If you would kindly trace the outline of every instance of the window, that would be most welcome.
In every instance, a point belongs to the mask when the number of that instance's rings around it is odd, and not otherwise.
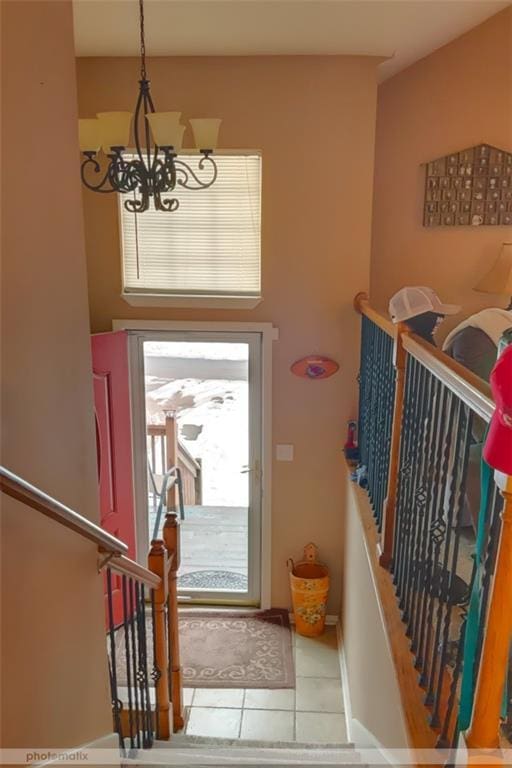
[[[208,299],[223,300],[245,306],[258,303],[260,295],[261,228],[261,158],[258,154],[235,155],[216,155],[218,175],[213,187],[203,190],[188,190],[178,186],[168,197],[176,197],[180,203],[179,209],[172,213],[151,209],[140,215],[128,212],[124,206],[125,195],[120,195],[120,217],[123,269],[123,295],[127,301],[138,304],[171,303],[208,306]],[[201,157],[190,154],[187,159],[194,172]]]

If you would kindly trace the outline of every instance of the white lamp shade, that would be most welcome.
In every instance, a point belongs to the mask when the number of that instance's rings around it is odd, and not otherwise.
[[[211,118],[203,118],[201,119],[191,119],[190,122],[194,135],[195,144],[198,149],[205,150],[213,150],[217,147],[218,135],[221,122],[221,119]]]
[[[150,125],[155,143],[159,146],[176,146],[176,141],[179,136],[179,123],[181,112],[156,112],[154,113],[147,113],[146,116]]]
[[[128,146],[130,138],[130,130],[132,118],[132,113],[128,112],[103,112],[97,114],[100,125],[100,129],[101,143],[103,150],[106,154],[110,153],[112,147],[124,147]]]
[[[186,127],[185,125],[178,125],[174,140],[173,146],[176,153],[178,153],[182,150],[183,142],[183,138]]]
[[[90,119],[79,119],[79,141],[80,151],[85,152],[98,152],[100,148],[101,144],[100,124],[98,119],[94,118]]]
[[[475,290],[482,292],[501,295],[512,296],[512,243],[503,243],[499,256],[490,271],[488,271],[475,287]]]

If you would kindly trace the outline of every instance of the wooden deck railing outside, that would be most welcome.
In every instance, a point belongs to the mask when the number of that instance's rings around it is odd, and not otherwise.
[[[148,424],[147,428],[149,469],[153,477],[164,474],[172,467],[176,466],[180,469],[184,501],[185,505],[200,505],[202,501],[202,477],[200,461],[194,458],[178,438],[177,421],[174,413],[166,413],[165,424]],[[167,508],[174,511],[177,507],[177,488],[171,488],[168,495]],[[155,491],[150,482],[150,492]]]
[[[387,581],[393,586],[415,667],[408,680],[418,673],[426,707],[419,717],[427,717],[438,747],[457,747],[461,696],[467,697],[467,679],[473,682],[471,725],[464,735],[467,746],[486,755],[499,747],[502,703],[512,632],[512,484],[510,478],[503,478],[499,488],[490,483],[486,507],[480,515],[481,535],[480,551],[461,532],[476,496],[472,482],[479,450],[479,427],[489,421],[494,410],[489,385],[401,325],[394,325],[371,307],[365,294],[358,294],[354,305],[363,318],[360,383],[360,430],[361,464],[365,465],[367,489],[373,512],[380,567],[390,571]],[[479,595],[480,615],[468,607],[470,595]],[[466,632],[475,634],[473,655],[469,655]],[[404,692],[404,707],[416,706],[417,696],[408,700]],[[417,743],[411,729],[411,747],[425,747],[425,741]],[[403,658],[398,663],[402,666],[411,662]],[[463,678],[466,690],[461,692]],[[387,413],[392,402],[392,414]]]

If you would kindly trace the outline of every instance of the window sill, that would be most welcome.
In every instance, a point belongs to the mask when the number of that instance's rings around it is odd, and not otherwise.
[[[253,309],[262,301],[262,297],[224,296],[201,296],[195,295],[171,296],[164,294],[146,294],[122,293],[121,298],[132,306],[151,307],[203,308],[208,308],[215,309],[219,308],[228,309]]]

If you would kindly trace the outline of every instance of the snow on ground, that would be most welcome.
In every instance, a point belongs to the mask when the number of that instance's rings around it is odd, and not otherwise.
[[[187,342],[179,341],[175,342],[163,341],[161,342],[144,342],[144,355],[149,356],[175,357],[184,358],[220,360],[238,360],[243,361],[248,359],[248,343],[216,342],[205,342],[195,341]]]
[[[171,380],[147,376],[146,382],[147,423],[164,423],[166,411],[176,411],[180,440],[193,457],[202,459],[203,504],[210,506],[248,507],[248,474],[241,474],[241,470],[248,464],[248,382],[239,380],[182,378]],[[247,359],[247,345],[239,344],[164,342],[151,342],[144,345],[146,354],[173,356],[209,359]],[[245,357],[227,357],[227,353],[241,355],[243,350]],[[197,433],[197,439],[193,440],[186,438]]]

